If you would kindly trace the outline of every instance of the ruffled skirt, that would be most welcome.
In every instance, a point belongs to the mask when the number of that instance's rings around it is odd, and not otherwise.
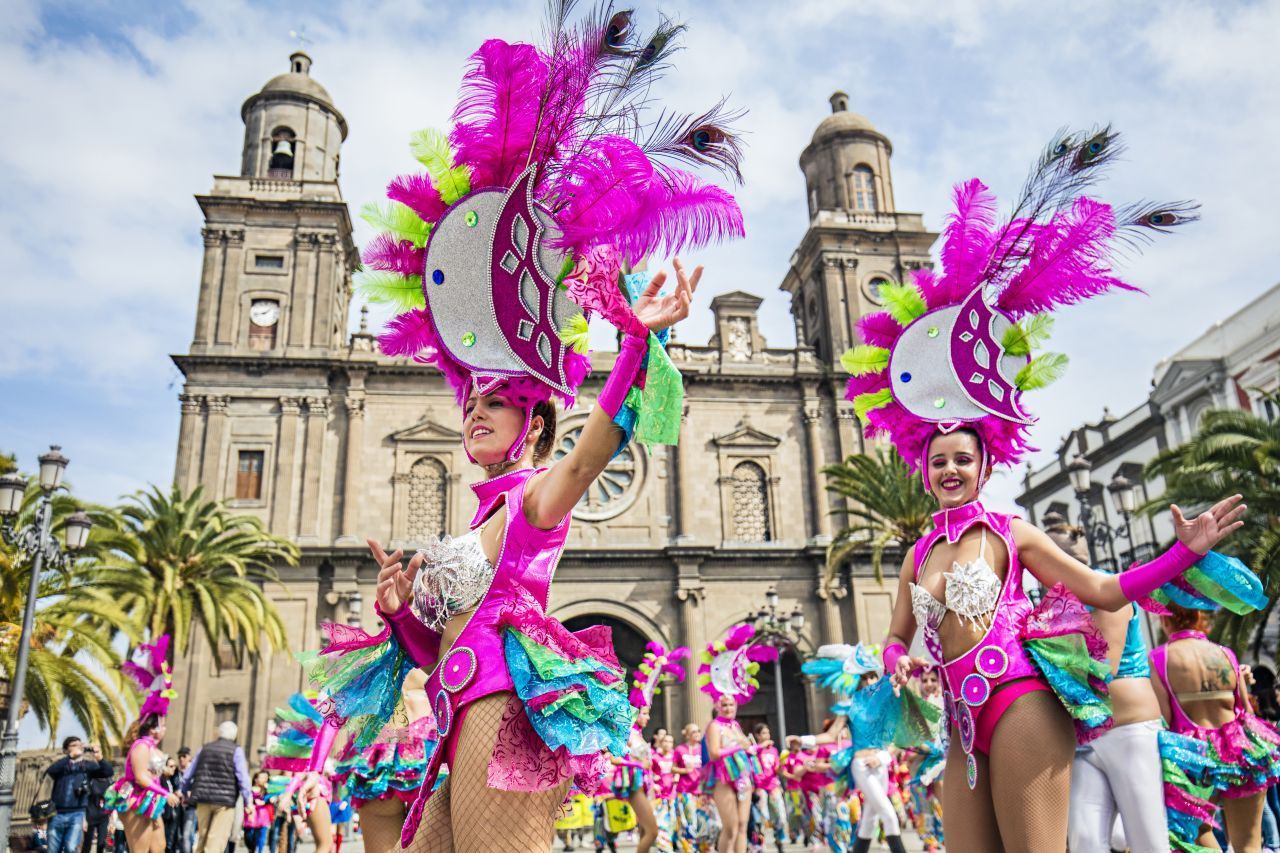
[[[1112,706],[1107,685],[1110,675],[1106,642],[1083,604],[1061,584],[1057,584],[1046,594],[1041,602],[1028,616],[1022,632],[1022,645],[1054,693],[1073,719],[1079,744],[1087,743],[1110,729],[1113,723]]]
[[[166,798],[157,792],[136,786],[132,781],[122,778],[115,781],[104,794],[104,810],[122,813],[133,813],[155,820],[162,816],[166,803]]]

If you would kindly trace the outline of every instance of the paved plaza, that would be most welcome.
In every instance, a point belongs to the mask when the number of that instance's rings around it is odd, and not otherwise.
[[[363,853],[364,848],[361,838],[357,836],[343,841],[341,853]],[[924,850],[917,836],[907,831],[902,837],[907,851],[917,853]],[[798,844],[785,846],[784,850],[788,853],[805,853],[810,849]],[[619,853],[630,853],[636,849],[634,843],[620,843],[618,847]],[[298,844],[297,851],[314,851],[314,846],[308,842]],[[887,846],[881,843],[872,843],[871,851],[882,851],[889,850]],[[594,849],[591,845],[585,846],[574,848],[582,853],[590,853]],[[554,853],[560,853],[564,847],[558,843],[553,848]],[[771,853],[774,847],[769,847],[765,849]]]

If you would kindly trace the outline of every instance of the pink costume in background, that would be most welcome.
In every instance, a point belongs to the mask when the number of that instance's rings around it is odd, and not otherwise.
[[[142,735],[131,745],[126,756],[124,774],[108,788],[103,797],[103,810],[138,814],[155,821],[162,816],[170,792],[157,781],[166,761],[155,740],[148,735]],[[121,665],[122,673],[134,681],[139,689],[147,691],[139,712],[140,721],[153,713],[161,718],[166,716],[170,701],[177,695],[172,686],[172,673],[167,660],[170,638],[168,634],[163,634],[152,643],[141,643],[134,651],[130,659]],[[133,768],[133,754],[139,747],[150,751],[149,768],[154,778],[148,787],[139,787]]]

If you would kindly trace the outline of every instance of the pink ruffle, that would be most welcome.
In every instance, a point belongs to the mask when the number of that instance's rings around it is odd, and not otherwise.
[[[1027,618],[1023,634],[1024,639],[1050,638],[1080,633],[1084,638],[1090,656],[1097,660],[1107,660],[1108,644],[1094,622],[1089,612],[1081,601],[1062,584],[1057,584],[1046,593],[1041,602]]]
[[[489,786],[500,790],[530,792],[551,790],[571,777],[582,790],[593,790],[600,784],[611,766],[601,753],[584,756],[573,756],[562,748],[552,751],[535,732],[526,715],[522,702],[512,694],[503,715],[487,775]]]
[[[596,673],[596,677],[605,685],[620,682],[622,669],[612,645],[610,629],[606,626],[593,626],[578,632],[571,632],[557,620],[549,618],[533,596],[524,587],[515,587],[510,593],[498,616],[498,629],[510,627],[523,634],[535,643],[567,659],[575,661],[591,658],[605,665],[608,669]]]

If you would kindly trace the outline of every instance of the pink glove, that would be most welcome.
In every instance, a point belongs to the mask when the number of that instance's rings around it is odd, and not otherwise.
[[[1179,540],[1165,552],[1147,563],[1135,566],[1120,574],[1118,579],[1121,591],[1129,601],[1140,600],[1184,572],[1200,560],[1203,555],[1197,554]]]
[[[900,642],[896,641],[887,645],[883,650],[882,657],[886,674],[891,676],[895,673],[898,660],[907,655],[909,650]]]
[[[434,667],[439,653],[440,635],[425,626],[414,614],[410,605],[406,600],[395,614],[386,614],[375,602],[375,611],[393,633],[415,664],[427,670]]]

